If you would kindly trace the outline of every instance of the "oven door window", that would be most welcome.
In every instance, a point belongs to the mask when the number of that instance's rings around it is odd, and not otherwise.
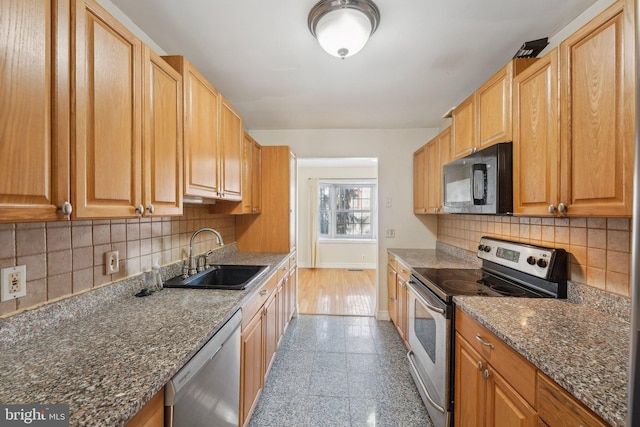
[[[418,301],[415,305],[415,316],[414,325],[415,335],[431,360],[435,364],[436,362],[437,327],[435,319],[433,317]]]

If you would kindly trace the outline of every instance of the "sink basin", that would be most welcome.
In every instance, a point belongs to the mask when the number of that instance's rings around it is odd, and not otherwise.
[[[165,287],[200,289],[220,289],[241,290],[247,287],[260,277],[268,270],[269,266],[259,265],[214,265],[208,269],[186,279],[174,279],[166,283]]]

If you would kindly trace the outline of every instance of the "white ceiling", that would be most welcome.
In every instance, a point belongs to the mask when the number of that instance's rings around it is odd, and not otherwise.
[[[233,0],[111,0],[169,54],[184,54],[242,113],[246,129],[409,128],[439,127],[445,112],[455,106],[507,62],[525,41],[552,35],[565,26],[596,0],[375,0],[381,12],[381,24],[363,51],[342,61],[325,53],[307,30],[307,15],[317,0]]]

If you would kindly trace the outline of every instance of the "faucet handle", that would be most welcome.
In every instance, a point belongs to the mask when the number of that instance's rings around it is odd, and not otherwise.
[[[204,255],[205,263],[205,269],[207,269],[211,267],[211,264],[209,263],[209,259],[210,255],[214,252],[212,250],[208,250]]]
[[[190,256],[189,259],[189,266],[188,273],[189,275],[193,275],[197,273],[197,264],[196,257],[194,256]]]

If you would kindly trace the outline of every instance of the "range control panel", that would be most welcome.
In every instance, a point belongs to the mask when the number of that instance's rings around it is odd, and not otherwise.
[[[555,256],[556,250],[553,248],[542,247],[528,244],[513,242],[487,237],[482,237],[478,246],[478,257],[543,279],[548,279]]]

